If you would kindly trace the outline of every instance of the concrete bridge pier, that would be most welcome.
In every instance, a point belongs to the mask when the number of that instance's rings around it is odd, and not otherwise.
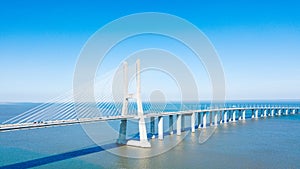
[[[291,113],[292,114],[294,115],[296,111],[294,108]]]
[[[257,108],[255,111],[255,118],[257,119],[258,118],[258,114],[259,110]]]
[[[146,148],[150,148],[151,146],[151,145],[147,138],[146,125],[144,117],[141,117],[139,120],[139,131],[140,139],[139,141],[133,140],[131,140],[127,141],[127,145],[133,146]]]
[[[232,122],[236,122],[236,110],[233,110],[232,115]]]
[[[128,119],[122,119],[120,123],[119,136],[117,140],[117,143],[120,144],[125,144],[127,143],[126,136],[127,120]]]
[[[282,110],[280,109],[279,108],[277,115],[280,116],[281,116],[281,114]]]
[[[150,131],[152,136],[150,137],[155,138],[155,117],[150,117]]]
[[[238,120],[242,120],[242,113],[241,112],[243,111],[239,110],[238,111]]]
[[[209,123],[211,127],[213,125],[212,122],[213,124],[212,120],[213,112],[211,110],[209,113]]]
[[[259,109],[260,113],[259,117],[264,117],[264,113],[263,115],[264,111],[264,109],[260,109],[260,111]]]
[[[181,135],[181,127],[182,115],[181,114],[177,114],[176,119],[176,131],[178,136]]]
[[[182,115],[181,122],[181,126],[182,124],[181,130],[182,132],[185,131],[185,115]]]
[[[220,118],[219,119],[219,123],[222,124],[223,118],[222,119],[223,111],[221,109],[220,111],[219,114],[220,112],[219,116]]]
[[[196,122],[195,116],[195,112],[193,112],[191,116],[191,130],[193,134],[195,131],[195,120]]]
[[[202,122],[202,128],[206,128],[207,120],[207,113],[205,112],[203,113]]]
[[[285,115],[288,115],[289,113],[289,109],[287,108],[285,112]]]
[[[164,117],[160,116],[158,118],[158,138],[159,140],[163,140],[163,118]]]
[[[228,122],[232,122],[233,111],[232,110],[228,110]]]
[[[264,112],[263,117],[267,117],[267,109],[264,109]]]
[[[173,115],[169,115],[169,131],[170,135],[173,135],[173,129],[174,131],[173,126]]]
[[[197,114],[198,120],[197,118],[198,123],[197,125],[199,129],[200,127],[201,129],[201,113],[198,112]]]
[[[224,123],[227,123],[227,119],[228,115],[226,114],[228,113],[225,109],[224,112],[224,121],[223,119]]]
[[[271,117],[275,116],[274,115],[275,109],[272,109],[271,112]]]
[[[218,124],[218,111],[215,111],[214,114],[214,126],[217,126]]]
[[[246,120],[246,110],[242,110],[242,120]]]

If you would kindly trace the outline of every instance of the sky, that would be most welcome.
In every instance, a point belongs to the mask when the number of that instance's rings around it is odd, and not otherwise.
[[[99,29],[111,21],[130,14],[145,12],[159,12],[171,14],[183,18],[197,26],[209,39],[218,53],[223,66],[226,82],[226,100],[265,100],[288,99],[300,99],[300,70],[299,66],[300,60],[300,2],[288,0],[282,1],[264,1],[248,0],[230,1],[218,0],[204,1],[200,0],[194,1],[180,1],[176,0],[170,1],[145,0],[119,1],[112,0],[108,1],[60,1],[54,0],[48,1],[18,0],[1,0],[0,5],[0,102],[43,102],[60,95],[72,89],[75,66],[81,50],[88,39]],[[209,98],[211,93],[207,92],[210,88],[206,77],[202,80],[205,85],[201,85],[201,80],[197,81],[201,91],[201,99]],[[151,42],[156,37],[151,37],[146,43]],[[136,45],[133,40],[132,46]],[[184,56],[180,58],[185,61]],[[202,67],[198,69],[205,71]]]

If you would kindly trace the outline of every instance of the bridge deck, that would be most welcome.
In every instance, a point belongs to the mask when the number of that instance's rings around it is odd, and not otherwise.
[[[0,132],[3,131],[19,130],[24,129],[41,128],[45,127],[70,125],[82,123],[88,123],[102,121],[114,120],[129,119],[139,119],[139,117],[135,115],[128,115],[126,116],[108,116],[104,117],[88,118],[75,119],[61,120],[52,121],[36,122],[24,123],[8,124],[4,124],[0,125]],[[190,115],[193,113],[215,112],[220,111],[224,111],[245,110],[262,110],[266,109],[270,110],[273,109],[277,110],[282,109],[299,109],[299,107],[250,107],[242,108],[234,107],[232,108],[226,108],[208,109],[180,111],[174,112],[167,112],[153,113],[149,113],[144,115],[145,118],[156,117],[160,116],[179,115],[177,114],[186,115]]]

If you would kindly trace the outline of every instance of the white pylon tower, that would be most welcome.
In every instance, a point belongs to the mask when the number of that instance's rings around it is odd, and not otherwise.
[[[136,62],[136,92],[135,97],[133,94],[129,94],[128,91],[128,66],[127,62],[124,62],[123,67],[123,77],[124,85],[123,92],[124,96],[123,96],[122,117],[123,115],[125,119],[121,120],[119,135],[119,138],[117,142],[117,143],[121,144],[125,144],[133,146],[144,147],[151,147],[151,145],[148,140],[147,135],[146,126],[144,116],[142,103],[141,96],[141,79],[140,72],[141,74],[140,65],[140,60],[139,58]],[[127,141],[126,138],[126,129],[127,121],[126,117],[128,110],[128,100],[130,99],[136,99],[138,116],[139,120],[139,131],[140,139],[139,141],[135,140],[131,140]]]
[[[123,65],[123,80],[124,84],[123,93],[123,99],[122,114],[120,115],[125,116],[126,116],[128,111],[128,98],[129,100],[128,91],[128,66],[127,62],[124,62]],[[125,118],[121,120],[119,132],[119,137],[117,141],[118,144],[127,144],[126,136],[127,124],[127,119]]]

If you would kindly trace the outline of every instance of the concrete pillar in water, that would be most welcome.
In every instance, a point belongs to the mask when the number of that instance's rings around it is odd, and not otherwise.
[[[197,123],[198,128],[201,128],[201,113],[198,112],[197,114],[198,118],[198,125]]]
[[[264,117],[263,113],[263,109],[260,109],[260,117]]]
[[[181,127],[182,115],[181,114],[177,114],[176,119],[176,123],[177,129],[176,127],[177,135],[181,135]]]
[[[242,110],[242,120],[246,120],[246,110]]]
[[[119,133],[119,137],[117,141],[118,144],[125,144],[127,143],[126,136],[127,119],[122,119],[120,125]]]
[[[223,111],[221,109],[220,111],[219,114],[220,112],[219,118],[220,116],[219,121],[221,125],[222,123],[222,119],[223,121],[222,117]]]
[[[169,132],[171,136],[173,133],[173,115],[169,115]]]
[[[185,115],[182,115],[181,122],[181,130],[182,132],[185,131]]]
[[[218,111],[214,112],[214,125],[217,126],[218,124],[218,112],[216,112]]]
[[[281,116],[281,111],[283,110],[279,109],[278,112],[278,114],[276,115]]]
[[[211,127],[212,125],[213,112],[211,110],[209,113],[209,123]]]
[[[255,112],[255,118],[258,118],[258,111],[260,110],[256,109]]]
[[[289,109],[287,108],[285,112],[285,115],[288,115],[289,113]]]
[[[267,115],[267,109],[264,109],[264,112],[263,117],[266,117]]]
[[[275,109],[272,109],[271,111],[271,115],[273,118],[274,114]]]
[[[224,123],[227,123],[227,110],[224,110]]]
[[[195,130],[195,119],[196,121],[195,116],[195,112],[193,112],[191,116],[191,130],[194,134]]]
[[[236,110],[233,110],[232,118],[232,122],[236,122]]]
[[[294,108],[291,113],[291,114],[295,114],[296,110]]]
[[[158,138],[159,140],[163,140],[163,118],[164,117],[160,116],[158,118]]]
[[[202,128],[206,128],[207,120],[207,116],[206,118],[207,114],[205,111],[203,114],[203,120],[202,118],[203,125],[202,123]]]
[[[152,137],[151,135],[151,137],[154,138],[155,138],[155,117],[150,117],[150,129]]]
[[[242,120],[242,117],[241,110],[238,110],[238,120]]]

